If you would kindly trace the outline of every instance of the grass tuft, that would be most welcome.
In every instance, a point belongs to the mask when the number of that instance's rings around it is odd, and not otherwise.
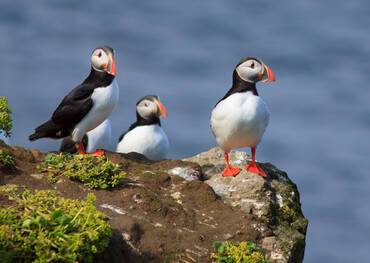
[[[0,149],[0,164],[1,164],[6,168],[11,169],[15,167],[15,163],[13,155],[7,152],[2,149]]]
[[[9,137],[11,136],[12,124],[11,114],[12,112],[8,102],[7,98],[3,96],[0,96],[0,134],[4,133],[5,137]]]
[[[262,249],[258,247],[255,243],[251,242],[233,242],[227,241],[223,242],[217,241],[213,243],[215,252],[211,254],[211,258],[212,262],[217,263],[267,263],[270,262],[266,260]]]
[[[118,185],[125,176],[125,172],[122,170],[121,166],[112,162],[105,157],[95,157],[88,155],[57,154],[49,153],[42,164],[37,167],[39,171],[48,173],[48,178],[50,182],[55,182],[59,180],[59,178],[63,176],[83,183],[90,188],[95,189],[95,188],[106,189],[112,188]]]
[[[24,262],[92,262],[95,255],[103,251],[108,245],[112,232],[110,227],[106,221],[106,216],[95,208],[95,196],[89,193],[86,200],[74,200],[61,197],[57,195],[55,191],[47,190],[37,190],[33,192],[27,189],[23,190],[14,185],[5,185],[0,187],[0,196],[5,197],[9,200],[11,206],[5,207],[0,207],[0,258],[3,263]]]

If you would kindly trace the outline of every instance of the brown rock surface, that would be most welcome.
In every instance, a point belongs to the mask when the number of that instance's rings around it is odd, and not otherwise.
[[[15,156],[16,168],[12,171],[0,169],[0,182],[21,185],[33,189],[55,189],[63,196],[76,199],[81,199],[91,192],[97,196],[97,207],[107,214],[114,233],[110,246],[105,253],[97,258],[97,262],[210,262],[213,241],[220,240],[254,241],[265,248],[268,256],[273,262],[302,262],[304,250],[305,234],[307,223],[301,212],[298,192],[295,186],[283,172],[268,164],[263,165],[270,176],[266,180],[256,175],[243,172],[235,178],[223,178],[218,174],[223,168],[222,158],[218,150],[214,149],[187,160],[169,160],[158,162],[147,161],[142,155],[107,153],[108,158],[114,162],[120,163],[128,175],[121,186],[111,190],[91,190],[79,183],[64,179],[54,184],[49,183],[46,176],[40,176],[35,166],[43,159],[44,154],[38,151],[25,149],[20,147],[8,147],[0,141],[0,149],[5,149]],[[231,159],[235,162],[246,156],[236,152]]]

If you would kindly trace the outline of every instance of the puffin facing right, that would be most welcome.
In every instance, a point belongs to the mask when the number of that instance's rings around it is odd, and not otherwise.
[[[117,83],[115,78],[116,74],[116,66],[114,56],[114,50],[108,46],[102,46],[94,49],[91,58],[91,68],[90,73],[84,81],[67,94],[52,115],[50,119],[35,129],[35,132],[29,136],[29,140],[32,141],[42,138],[49,138],[58,139],[68,137],[75,143],[77,152],[81,154],[86,154],[85,148],[82,140],[86,133],[94,129],[107,119],[118,103],[119,91]],[[97,150],[91,155],[96,156],[105,155],[103,150]]]
[[[151,160],[160,160],[166,158],[169,150],[169,142],[166,134],[161,126],[160,117],[167,117],[167,110],[160,100],[158,96],[154,95],[147,95],[139,100],[136,105],[136,114],[137,118],[136,122],[131,125],[128,131],[127,131],[120,136],[116,151],[122,153],[127,153],[134,152],[142,154]]]
[[[252,162],[246,166],[247,171],[266,177],[266,173],[257,164],[255,160],[255,150],[260,141],[269,122],[269,112],[265,103],[258,95],[256,87],[256,82],[270,82],[276,80],[273,71],[260,60],[252,57],[248,57],[241,60],[234,69],[233,76],[233,84],[231,88],[221,100],[216,105],[212,111],[211,116],[211,128],[218,144],[224,151],[224,158],[226,163],[226,167],[222,175],[225,176],[235,176],[240,173],[241,168],[229,166],[229,151],[234,148],[247,147],[251,147],[252,157]]]

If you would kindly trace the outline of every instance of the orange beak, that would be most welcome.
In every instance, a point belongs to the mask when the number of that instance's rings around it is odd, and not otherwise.
[[[111,57],[111,62],[112,60],[110,71],[108,73],[114,76],[116,76],[116,66],[115,61],[113,57]]]
[[[276,78],[274,73],[271,68],[267,67],[269,66],[264,65],[266,76],[265,74],[265,79],[262,80],[262,82],[271,82],[276,81]]]
[[[159,101],[157,101],[158,107],[159,105],[160,112],[160,116],[162,117],[166,117],[168,116],[168,112],[165,106]]]

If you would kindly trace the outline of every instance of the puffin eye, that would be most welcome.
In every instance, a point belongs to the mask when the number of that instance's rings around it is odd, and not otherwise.
[[[255,62],[254,64],[253,60],[250,66],[252,69],[255,67]]]
[[[102,55],[102,52],[100,51],[98,54],[99,59]]]
[[[148,103],[146,101],[144,104],[145,107],[148,107]]]

